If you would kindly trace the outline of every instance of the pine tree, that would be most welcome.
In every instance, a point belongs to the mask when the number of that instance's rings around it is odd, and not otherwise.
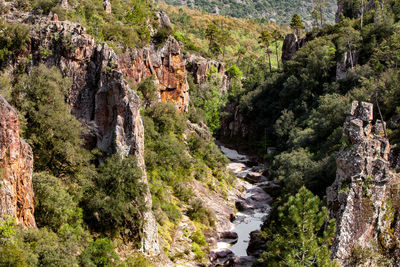
[[[270,46],[273,39],[272,33],[268,30],[263,30],[260,35],[259,38],[259,42],[261,47],[264,48],[266,54],[267,54],[269,65],[270,72],[272,72],[272,68],[270,56]]]
[[[205,35],[209,42],[209,51],[214,54],[217,55],[219,54],[221,49],[220,46],[219,42],[221,38],[221,34],[220,30],[215,23],[210,23],[207,27],[205,31]]]
[[[296,34],[299,38],[301,30],[304,29],[304,26],[300,16],[298,14],[294,14],[291,21],[290,26],[295,31]]]
[[[313,1],[314,7],[314,9],[311,14],[314,19],[315,19],[317,24],[319,23],[319,24],[322,28],[323,24],[323,14],[326,8],[327,4],[327,0],[315,0]]]
[[[349,26],[341,29],[341,33],[342,33],[338,40],[339,46],[340,47],[342,51],[350,53],[349,54],[350,62],[351,64],[351,68],[353,68],[355,63],[353,57],[354,51],[359,47],[361,38],[360,33],[360,32]]]
[[[328,221],[329,216],[326,207],[320,208],[320,200],[303,186],[295,196],[291,196],[286,203],[277,209],[277,219],[270,222],[270,227],[265,230],[263,234],[267,236],[267,251],[264,252],[256,264],[256,266],[288,266],[292,267],[309,266],[335,266],[335,263],[331,261],[329,247],[335,228],[334,220]]]
[[[280,68],[279,59],[278,50],[278,46],[279,42],[283,37],[280,31],[276,30],[275,29],[272,33],[272,38],[274,42],[275,46],[276,57],[278,66],[278,70]]]

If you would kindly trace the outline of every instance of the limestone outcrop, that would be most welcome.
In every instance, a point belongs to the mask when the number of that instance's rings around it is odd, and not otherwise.
[[[103,3],[103,7],[105,12],[109,14],[111,13],[112,9],[110,0],[104,0]]]
[[[244,138],[248,137],[251,131],[252,127],[252,122],[246,119],[241,113],[239,107],[236,103],[228,103],[225,107],[225,112],[232,116],[226,117],[222,120],[221,135],[225,137],[231,138],[236,137]]]
[[[400,232],[398,208],[399,200],[397,191],[398,175],[393,173],[390,169],[390,164],[388,160],[390,149],[389,141],[384,135],[385,123],[378,120],[372,126],[373,114],[373,104],[354,101],[345,122],[343,133],[347,145],[338,153],[336,161],[337,167],[336,180],[327,190],[327,198],[331,216],[337,220],[337,230],[332,248],[333,255],[338,261],[341,266],[347,266],[357,260],[359,251],[366,251],[365,264],[356,266],[376,266],[377,262],[371,255],[380,254],[383,258],[390,254],[398,255],[399,230]],[[376,247],[383,248],[378,252],[374,251]],[[393,259],[393,255],[388,257]]]
[[[17,113],[8,103],[4,98],[0,96],[0,217],[9,216],[15,218],[19,225],[36,227],[34,216],[34,194],[32,186],[33,156],[31,147],[20,138],[20,127]]]

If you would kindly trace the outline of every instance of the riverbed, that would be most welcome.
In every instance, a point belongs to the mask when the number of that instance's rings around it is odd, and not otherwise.
[[[255,259],[247,254],[247,250],[250,240],[250,233],[260,229],[263,222],[270,212],[272,199],[261,187],[262,184],[268,182],[267,178],[261,174],[267,168],[263,165],[253,166],[249,166],[250,161],[248,156],[239,153],[235,150],[220,145],[221,151],[229,158],[230,162],[227,168],[233,172],[236,176],[249,182],[245,185],[246,195],[238,197],[235,203],[236,208],[239,210],[236,214],[231,231],[237,235],[231,233],[225,238],[218,241],[218,249],[211,251],[210,255],[214,260],[215,264],[235,266],[250,266]]]

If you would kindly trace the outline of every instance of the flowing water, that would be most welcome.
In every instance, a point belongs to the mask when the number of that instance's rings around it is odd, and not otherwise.
[[[236,214],[236,218],[233,222],[233,227],[231,231],[236,232],[238,236],[237,240],[220,240],[218,243],[218,250],[229,249],[234,253],[236,257],[244,257],[248,255],[246,251],[250,240],[250,233],[253,231],[259,230],[265,218],[269,213],[271,208],[268,204],[271,199],[259,186],[256,182],[253,184],[248,184],[246,190],[246,194],[242,200],[243,201],[251,204],[250,207]],[[231,161],[228,166],[228,169],[232,170],[238,177],[245,178],[249,172],[256,170],[263,170],[264,166],[249,167],[245,164],[250,160],[246,155],[239,154],[236,150],[229,149],[223,146],[219,146],[221,150]]]

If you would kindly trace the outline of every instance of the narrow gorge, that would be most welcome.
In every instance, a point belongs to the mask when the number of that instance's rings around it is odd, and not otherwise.
[[[398,266],[400,237],[399,159],[400,130],[400,79],[399,64],[400,16],[398,0],[354,2],[295,1],[287,5],[287,14],[277,14],[264,2],[245,1],[237,5],[229,2],[214,5],[216,15],[192,9],[190,2],[168,3],[148,0],[28,0],[0,1],[0,266],[7,266],[381,266]],[[276,9],[286,4],[277,0]],[[207,4],[195,4],[207,11]]]

